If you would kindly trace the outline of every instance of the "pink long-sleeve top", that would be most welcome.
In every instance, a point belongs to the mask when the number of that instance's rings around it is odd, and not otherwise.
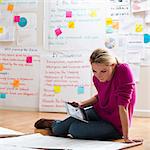
[[[100,82],[94,75],[93,77],[93,81],[98,93],[96,96],[97,100],[97,101],[94,105],[94,107],[100,117],[101,118],[109,122],[122,134],[122,128],[119,113],[119,107],[117,106],[121,105],[127,108],[128,110],[129,122],[131,125],[131,120],[133,112],[135,102],[136,98],[135,89],[135,83],[133,77],[133,76],[129,67],[127,64],[118,64],[115,69],[115,71],[111,80],[104,82]]]

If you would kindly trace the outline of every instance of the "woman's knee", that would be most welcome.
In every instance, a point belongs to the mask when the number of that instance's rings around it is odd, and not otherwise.
[[[88,135],[86,134],[88,134],[87,130],[84,130],[84,126],[82,125],[82,121],[80,124],[79,122],[77,123],[70,124],[72,125],[70,127],[68,133],[71,134],[73,138],[75,138],[84,139],[88,137]]]

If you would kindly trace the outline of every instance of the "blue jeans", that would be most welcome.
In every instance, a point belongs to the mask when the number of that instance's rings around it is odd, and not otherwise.
[[[67,136],[69,133],[73,138],[82,139],[102,140],[109,140],[118,139],[122,138],[122,134],[121,136],[118,131],[114,128],[112,124],[101,119],[97,114],[94,109],[95,108],[90,108],[85,111],[88,119],[88,123],[78,120],[72,117],[68,117],[68,118],[62,121],[58,120],[54,121],[52,125],[52,131],[54,136],[68,137]]]

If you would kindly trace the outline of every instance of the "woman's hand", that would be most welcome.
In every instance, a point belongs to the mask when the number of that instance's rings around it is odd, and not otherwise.
[[[79,104],[76,102],[69,102],[67,103],[75,107],[79,107]]]
[[[132,139],[132,140],[128,138],[124,138],[125,143],[135,143],[139,142],[143,143],[143,139]]]

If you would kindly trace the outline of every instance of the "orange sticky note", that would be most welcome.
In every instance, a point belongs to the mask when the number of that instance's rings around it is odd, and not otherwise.
[[[143,30],[143,25],[141,24],[136,24],[135,31],[138,32],[142,32]]]
[[[106,18],[106,25],[112,25],[112,18]]]
[[[14,80],[13,83],[14,88],[15,87],[19,87],[20,83],[20,81],[18,80]]]
[[[4,65],[2,64],[0,64],[0,71],[3,71],[4,69]]]
[[[54,92],[56,93],[60,93],[61,91],[61,87],[59,86],[54,86]]]
[[[13,11],[14,7],[14,5],[12,4],[8,4],[7,9],[9,11]]]
[[[73,22],[68,22],[68,28],[75,28],[75,23]]]
[[[119,22],[112,22],[112,28],[118,30],[119,28]]]
[[[4,29],[1,25],[0,28],[0,33],[4,33]]]

